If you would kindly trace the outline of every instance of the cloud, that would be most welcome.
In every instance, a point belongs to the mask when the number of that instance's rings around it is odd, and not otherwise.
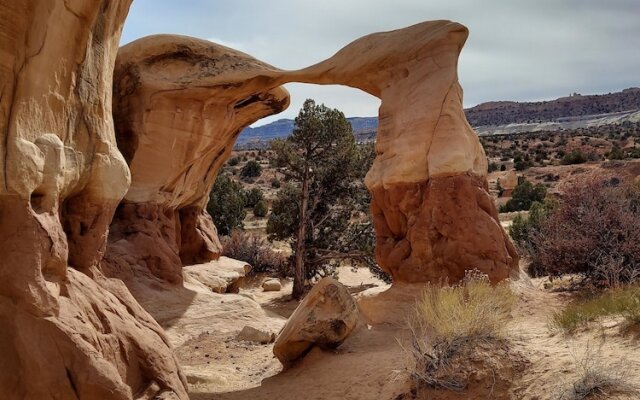
[[[310,65],[331,55],[351,41],[365,34],[404,27],[424,20],[449,19],[464,23],[470,30],[470,36],[462,53],[459,66],[459,76],[465,91],[465,107],[492,100],[535,100],[555,98],[572,92],[589,93],[608,92],[639,85],[640,50],[640,1],[636,0],[404,0],[325,0],[318,2],[287,0],[256,1],[252,0],[193,0],[186,2],[171,0],[134,0],[123,34],[123,43],[154,33],[175,33],[205,38],[240,50],[281,68],[294,69]],[[378,99],[354,89],[335,86],[320,86],[293,84],[287,86],[292,96],[292,104],[288,110],[277,116],[262,120],[259,124],[278,118],[295,116],[303,101],[309,97],[342,110],[349,116],[377,115]]]

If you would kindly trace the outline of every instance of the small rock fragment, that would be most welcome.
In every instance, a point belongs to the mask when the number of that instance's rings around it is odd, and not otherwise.
[[[271,332],[268,332],[257,329],[250,326],[245,326],[239,333],[236,337],[237,340],[252,342],[256,343],[267,344],[273,342],[275,339],[275,334]]]

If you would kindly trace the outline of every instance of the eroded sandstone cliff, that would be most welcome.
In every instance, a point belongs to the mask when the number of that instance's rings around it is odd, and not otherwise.
[[[0,1],[0,146],[0,240],[2,247],[0,262],[0,384],[3,399],[112,399],[151,398],[157,395],[186,399],[186,382],[180,374],[171,347],[158,324],[134,300],[122,282],[105,278],[99,268],[114,210],[126,192],[130,181],[129,169],[116,146],[111,113],[112,72],[123,22],[131,0],[46,1]]]
[[[242,129],[261,118],[281,111],[289,105],[288,91],[276,85],[265,85],[260,78],[263,73],[278,70],[243,53],[205,40],[173,35],[156,35],[137,40],[120,49],[114,72],[114,114],[117,142],[131,169],[131,185],[114,219],[107,258],[113,275],[119,277],[149,273],[162,280],[177,283],[182,281],[182,265],[204,262],[219,257],[220,246],[214,224],[204,209],[212,186],[219,170],[231,152],[234,142]]]

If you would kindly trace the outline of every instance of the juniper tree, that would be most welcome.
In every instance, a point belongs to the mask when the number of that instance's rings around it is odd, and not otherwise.
[[[304,104],[295,121],[293,133],[287,139],[272,141],[271,148],[274,152],[273,163],[282,169],[288,183],[283,186],[273,204],[267,227],[270,239],[290,240],[294,265],[294,283],[292,297],[299,299],[304,293],[304,281],[335,260],[346,259],[358,260],[369,265],[374,264],[372,241],[364,235],[353,235],[355,227],[363,227],[352,222],[355,211],[363,208],[363,195],[368,205],[368,193],[362,182],[364,171],[368,169],[372,157],[365,159],[358,152],[351,126],[342,112],[320,105],[309,99]]]

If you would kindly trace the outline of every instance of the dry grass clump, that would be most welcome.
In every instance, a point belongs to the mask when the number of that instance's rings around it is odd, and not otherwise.
[[[460,368],[459,361],[467,358],[470,352],[480,344],[499,341],[504,338],[505,327],[516,301],[516,297],[506,283],[492,287],[485,275],[474,272],[468,274],[461,284],[450,287],[439,285],[430,285],[426,288],[422,299],[417,303],[415,316],[410,321],[412,344],[408,350],[412,363],[410,374],[416,384],[452,390],[463,390],[467,384],[468,372],[464,366]]]
[[[550,325],[552,329],[557,329],[569,334],[575,332],[577,329],[586,327],[591,323],[603,317],[610,316],[617,316],[625,318],[627,325],[637,325],[640,321],[640,286],[634,285],[610,290],[589,299],[577,301],[570,304],[562,310],[553,313],[550,318]]]
[[[615,362],[606,362],[603,358],[603,346],[604,342],[600,342],[598,346],[594,347],[592,343],[588,342],[582,354],[574,353],[574,362],[575,370],[577,374],[575,379],[571,382],[564,382],[557,391],[556,400],[607,399],[614,395],[638,395],[638,390],[636,386],[628,382],[628,370],[625,360],[618,360]]]

